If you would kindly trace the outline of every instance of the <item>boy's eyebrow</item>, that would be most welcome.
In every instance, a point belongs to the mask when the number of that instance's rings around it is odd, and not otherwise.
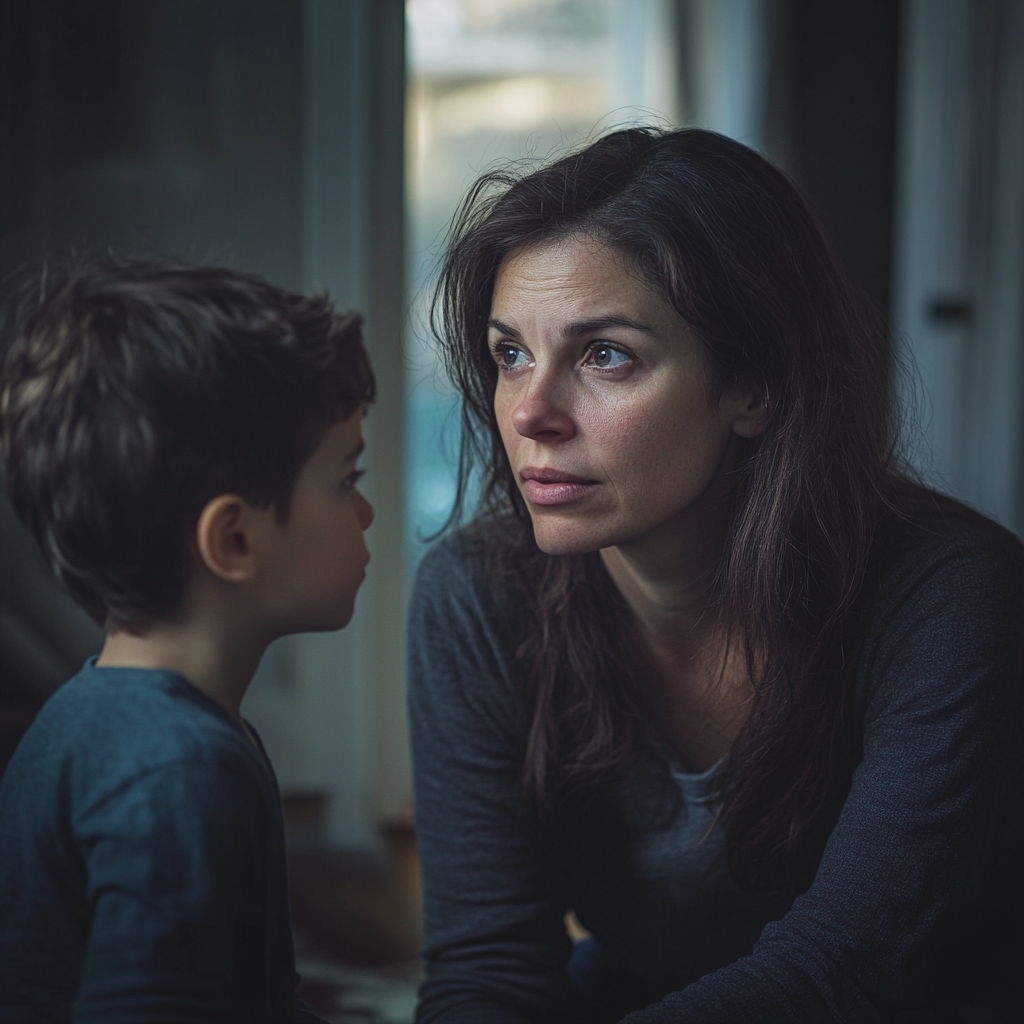
[[[561,332],[563,336],[569,339],[592,333],[611,327],[624,327],[650,334],[654,332],[651,328],[623,314],[609,314],[571,323],[565,326]],[[487,325],[515,340],[521,340],[520,332],[515,328],[497,319],[490,319]]]
[[[365,440],[360,440],[360,441],[345,458],[345,462],[357,460],[365,449]]]

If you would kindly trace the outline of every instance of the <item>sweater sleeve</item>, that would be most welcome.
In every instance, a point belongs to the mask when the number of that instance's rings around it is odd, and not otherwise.
[[[569,1019],[558,1010],[567,994],[562,969],[571,949],[562,924],[567,905],[564,886],[542,833],[521,808],[518,786],[521,758],[521,734],[508,653],[494,627],[502,618],[485,613],[468,564],[459,558],[458,534],[433,549],[422,563],[410,607],[408,632],[410,723],[414,764],[417,838],[424,880],[426,978],[421,988],[417,1019],[420,1024],[506,1024]]]
[[[813,883],[782,919],[766,926],[752,953],[624,1020],[624,1024],[703,1024],[738,1021],[877,1021],[893,1006],[915,997],[924,975],[990,866],[997,818],[1015,813],[1006,789],[1015,731],[1019,729],[1022,627],[1022,569],[1018,551],[961,540],[946,542],[888,604],[866,659],[867,692],[862,757],[839,820],[830,837]]]

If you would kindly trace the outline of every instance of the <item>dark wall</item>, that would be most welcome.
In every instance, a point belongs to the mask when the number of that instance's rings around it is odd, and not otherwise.
[[[298,286],[301,279],[302,4],[257,0],[0,0],[0,270],[72,247],[230,263],[261,272],[286,285]]]
[[[772,72],[766,140],[767,155],[786,169],[812,201],[852,278],[872,299],[882,314],[889,315],[892,254],[898,40],[900,4],[895,0],[779,0],[775,6]]]

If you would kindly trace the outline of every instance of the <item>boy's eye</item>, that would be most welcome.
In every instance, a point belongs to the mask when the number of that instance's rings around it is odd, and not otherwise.
[[[362,468],[354,471],[344,478],[342,482],[342,487],[347,490],[354,488],[366,472]]]
[[[590,349],[589,358],[590,363],[599,368],[616,368],[627,364],[631,361],[629,356],[616,348],[606,344],[597,344]]]

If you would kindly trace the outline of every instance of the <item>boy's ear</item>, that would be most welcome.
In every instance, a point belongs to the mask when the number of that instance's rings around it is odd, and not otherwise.
[[[254,510],[239,495],[223,494],[210,500],[200,514],[197,522],[195,538],[199,556],[208,570],[218,577],[228,582],[244,582],[253,578],[255,569],[252,514]]]

